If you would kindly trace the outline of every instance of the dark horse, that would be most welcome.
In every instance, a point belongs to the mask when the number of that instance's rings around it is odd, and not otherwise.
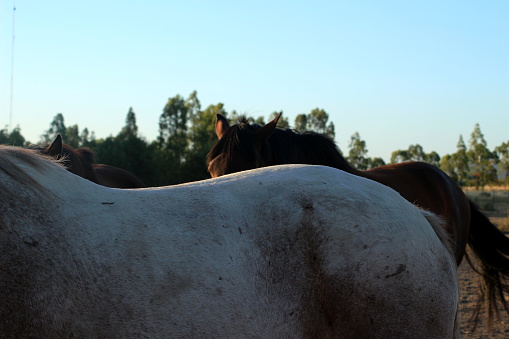
[[[142,188],[147,187],[141,180],[133,174],[123,169],[108,165],[95,163],[94,154],[90,149],[83,147],[74,149],[73,147],[63,143],[62,136],[58,134],[49,146],[36,147],[32,148],[38,150],[43,154],[48,155],[57,159],[62,159],[65,166],[70,172],[100,185],[113,188]]]
[[[484,301],[488,311],[488,319],[492,319],[493,311],[498,315],[497,300],[501,303],[504,309],[509,313],[509,309],[504,296],[504,292],[509,292],[509,287],[506,281],[509,275],[509,240],[465,195],[459,186],[437,167],[421,162],[408,162],[383,166],[364,171],[353,168],[343,157],[334,142],[326,136],[312,132],[299,133],[290,129],[276,128],[277,122],[281,114],[264,126],[248,123],[244,117],[238,124],[230,126],[225,118],[218,114],[215,129],[219,140],[207,155],[208,170],[212,177],[216,177],[227,174],[260,167],[285,164],[306,164],[331,166],[349,173],[376,181],[392,188],[413,204],[441,216],[446,222],[446,230],[455,245],[455,256],[458,266],[466,253],[467,243],[473,254],[466,257],[470,264],[481,276],[481,296],[474,316],[477,320]],[[473,265],[472,258],[478,259],[479,264]]]

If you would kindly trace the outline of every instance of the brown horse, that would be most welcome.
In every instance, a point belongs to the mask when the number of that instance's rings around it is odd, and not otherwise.
[[[128,188],[143,188],[147,187],[143,182],[143,181],[131,173],[123,169],[116,167],[104,164],[98,164],[94,163],[93,167],[96,173],[97,179],[99,184],[107,187],[127,189]]]
[[[90,149],[83,147],[74,149],[73,147],[63,143],[62,136],[58,134],[50,145],[41,147],[34,147],[32,148],[38,150],[43,154],[51,156],[57,159],[62,159],[65,165],[70,172],[96,183],[107,187],[116,188],[142,188],[147,187],[141,180],[133,174],[123,169],[108,165],[95,163],[94,154]]]
[[[215,128],[219,140],[207,155],[208,170],[212,177],[216,177],[227,174],[260,167],[285,164],[306,164],[331,166],[349,173],[376,181],[392,188],[413,204],[439,215],[446,220],[446,230],[454,244],[456,261],[458,266],[466,253],[466,247],[468,243],[472,253],[471,257],[478,259],[478,264],[474,265],[467,255],[467,260],[481,276],[481,294],[478,306],[474,316],[477,320],[483,305],[488,311],[488,321],[492,319],[493,311],[498,315],[497,301],[509,313],[508,306],[504,297],[504,292],[509,292],[506,280],[509,276],[509,240],[465,195],[459,186],[438,168],[423,162],[408,162],[383,166],[364,171],[353,168],[343,157],[334,142],[326,136],[311,132],[299,133],[290,129],[275,128],[281,114],[269,123],[263,126],[248,123],[244,117],[238,124],[231,126],[225,118],[218,114]]]

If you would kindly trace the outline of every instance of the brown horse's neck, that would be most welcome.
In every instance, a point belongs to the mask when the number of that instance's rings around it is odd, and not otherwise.
[[[71,146],[64,144],[63,155],[66,159],[67,165],[70,172],[75,174],[95,183],[98,183],[95,171],[93,167],[94,158],[94,154],[90,149],[86,148],[81,148],[73,149]]]
[[[314,132],[297,133],[291,130],[278,128],[275,132],[268,140],[268,150],[263,151],[268,158],[267,165],[276,165],[297,163],[301,164],[320,165],[333,167],[354,175],[364,177],[364,173],[352,167],[342,155],[333,140],[326,136]]]

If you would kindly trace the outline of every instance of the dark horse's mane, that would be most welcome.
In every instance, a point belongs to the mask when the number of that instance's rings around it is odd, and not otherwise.
[[[234,153],[236,151],[246,152],[252,155],[252,148],[254,145],[253,141],[248,134],[261,128],[260,124],[249,124],[247,118],[244,116],[239,118],[239,123],[228,130],[224,137],[223,136],[207,155],[210,160],[224,151],[227,157],[231,157]]]
[[[52,156],[60,160],[63,165],[72,173],[80,176],[95,183],[98,182],[95,170],[94,171],[93,164],[95,161],[93,151],[85,147],[75,149],[69,145],[61,143],[61,137],[56,144],[55,141],[50,145],[38,146],[29,147],[32,149],[40,151],[43,154]]]
[[[350,172],[351,167],[344,158],[332,139],[326,135],[310,131],[300,132],[286,128],[277,128],[272,136],[268,140],[271,146],[274,160],[279,164],[298,163],[304,163],[312,165],[320,165],[324,164]],[[289,147],[290,143],[296,147]],[[294,159],[303,159],[297,161]]]
[[[69,171],[73,173],[77,172],[86,179],[97,183],[97,179],[95,171],[92,164],[95,162],[94,157],[93,151],[89,149],[84,147],[75,149],[68,145],[64,145],[63,149],[64,159],[64,164],[66,164],[66,160],[69,159],[68,164]]]
[[[232,125],[211,149],[207,156],[207,164],[220,155],[225,163],[232,163],[231,159],[235,157],[237,159],[252,159],[256,158],[256,150],[260,148],[261,161],[271,165],[294,164],[326,165],[340,169],[350,173],[355,171],[344,158],[333,140],[326,135],[310,131],[299,132],[296,129],[276,127],[273,134],[259,145],[259,141],[252,137],[259,130],[263,127],[257,123],[250,124],[248,120],[245,116],[240,116],[237,124]],[[228,172],[235,172],[243,169],[232,169]]]
[[[128,171],[112,166],[104,164],[96,164],[93,151],[85,147],[81,147],[75,149],[71,146],[63,143],[61,134],[58,134],[50,145],[34,146],[30,147],[42,154],[47,155],[55,159],[60,159],[68,171],[90,181],[107,187],[118,188],[142,188],[146,186],[140,179]]]

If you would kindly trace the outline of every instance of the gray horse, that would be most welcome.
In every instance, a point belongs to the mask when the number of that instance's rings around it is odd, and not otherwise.
[[[103,187],[71,174],[53,160],[24,149],[5,147],[0,149],[0,336],[10,338],[64,338],[72,337],[105,338],[173,337],[178,338],[452,338],[457,337],[458,292],[455,261],[438,220],[433,214],[420,211],[387,186],[328,167],[297,165],[268,167],[195,183],[150,189],[122,190]]]

